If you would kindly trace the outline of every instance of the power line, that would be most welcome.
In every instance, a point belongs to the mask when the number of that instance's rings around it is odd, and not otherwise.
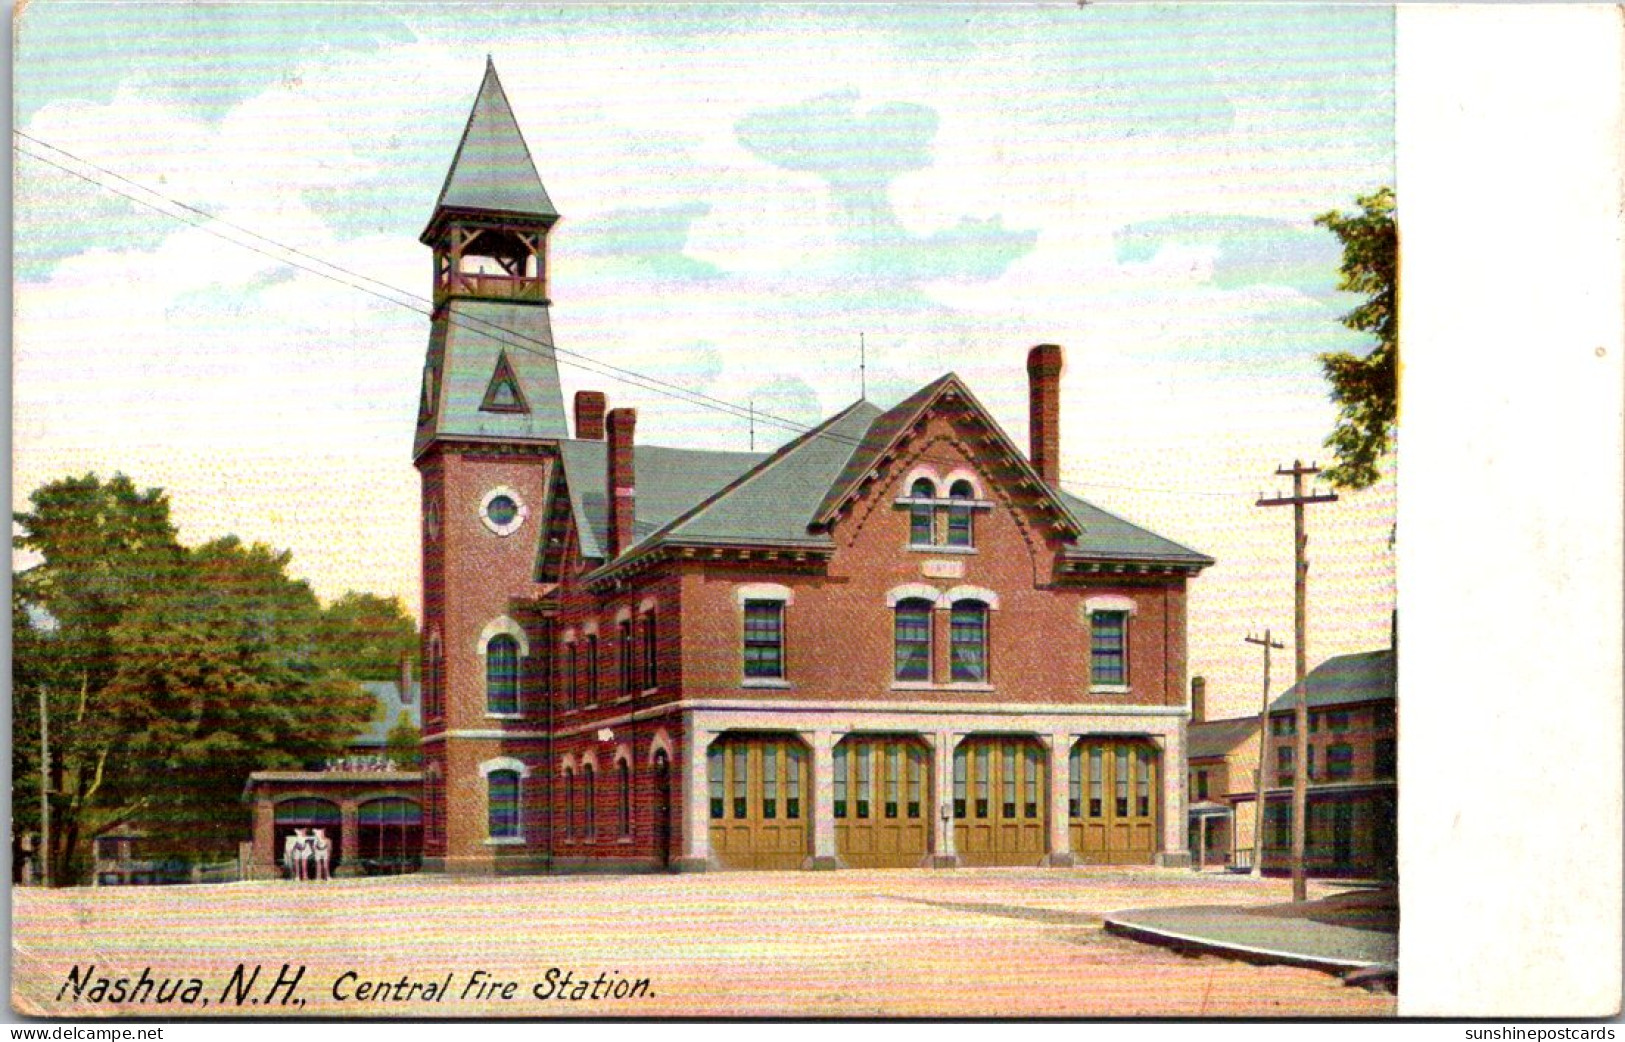
[[[404,289],[334,263],[158,191],[20,130],[13,130],[13,134],[145,193],[172,207],[197,216],[201,222],[167,210],[160,205],[13,143],[14,151],[217,238],[270,259],[364,293],[433,319],[435,313],[432,301]],[[797,434],[811,434],[856,448],[862,440],[754,409],[753,403],[744,406],[631,369],[615,365],[475,316],[446,316],[447,323],[492,340],[500,339],[509,346],[597,375],[747,421],[753,427],[757,419]],[[1120,485],[1084,479],[1072,471],[1062,475],[1078,486],[1101,489],[1215,497],[1241,495],[1246,493]],[[271,252],[207,226],[203,221],[217,224],[249,236],[285,253],[314,262],[320,269]],[[945,465],[958,464],[958,460],[930,457],[920,458]],[[384,292],[359,283],[380,287]]]

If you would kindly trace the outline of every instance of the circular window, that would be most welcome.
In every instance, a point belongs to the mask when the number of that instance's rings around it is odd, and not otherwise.
[[[480,513],[482,522],[494,533],[505,536],[517,530],[524,522],[527,510],[517,493],[512,488],[500,487],[488,492],[483,499]]]

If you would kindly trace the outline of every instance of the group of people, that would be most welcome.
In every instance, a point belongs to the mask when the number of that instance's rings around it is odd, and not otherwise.
[[[285,838],[283,861],[289,878],[301,881],[330,879],[330,865],[332,842],[322,827],[312,829],[298,828]]]
[[[398,770],[395,760],[379,755],[349,755],[330,759],[325,762],[325,771],[367,771],[390,772]]]

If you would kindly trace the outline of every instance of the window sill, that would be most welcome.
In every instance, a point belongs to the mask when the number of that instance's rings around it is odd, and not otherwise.
[[[898,691],[963,692],[992,692],[996,690],[993,684],[978,682],[952,682],[946,685],[920,681],[894,681],[891,686],[891,690]]]
[[[526,840],[521,836],[518,837],[489,837],[484,840],[484,845],[489,846],[523,846]]]
[[[634,841],[632,836],[623,836],[616,839],[617,845],[632,845]]]
[[[508,721],[517,721],[525,719],[524,714],[520,713],[496,713],[487,711],[484,715],[486,719]]]
[[[645,697],[657,694],[659,690],[659,686],[652,686],[642,690],[639,697]]]
[[[962,555],[974,555],[978,552],[976,547],[972,546],[942,545],[914,544],[910,543],[906,547],[907,551],[919,553]]]
[[[1089,694],[1131,694],[1131,686],[1126,684],[1092,684],[1089,689]]]
[[[741,682],[741,687],[746,688],[769,689],[791,689],[792,685],[788,680],[781,678],[744,678]]]

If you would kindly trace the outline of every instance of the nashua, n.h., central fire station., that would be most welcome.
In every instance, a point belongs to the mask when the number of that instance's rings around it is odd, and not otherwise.
[[[1186,864],[1186,583],[1213,561],[1060,490],[1061,347],[1044,344],[1026,352],[1031,444],[1023,452],[955,374],[945,374],[887,409],[859,399],[770,454],[656,446],[637,441],[635,412],[578,391],[567,414],[551,344],[548,244],[557,216],[494,69],[489,67],[422,241],[434,251],[434,307],[413,449],[422,489],[423,868],[459,873],[1073,864]]]

